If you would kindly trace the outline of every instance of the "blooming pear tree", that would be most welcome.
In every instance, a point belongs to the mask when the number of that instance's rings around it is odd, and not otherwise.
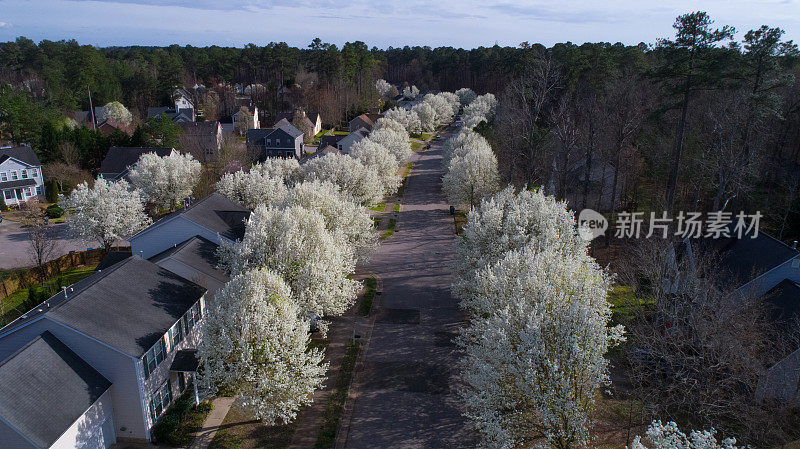
[[[452,120],[454,113],[450,102],[441,94],[436,95],[432,94],[427,94],[423,100],[424,104],[428,104],[434,111],[434,122],[439,123],[448,123]]]
[[[479,96],[463,109],[463,116],[464,126],[471,129],[478,125],[481,121],[488,121],[492,119],[494,115],[497,103],[495,96],[488,92],[487,94]]]
[[[393,86],[389,83],[383,79],[378,79],[375,84],[376,90],[381,98],[385,99],[389,98],[391,91],[392,93]]]
[[[252,166],[250,171],[255,172],[267,177],[280,179],[287,184],[291,184],[291,179],[300,166],[298,161],[295,159],[285,158],[268,158],[263,162]]]
[[[418,115],[414,112],[404,109],[395,107],[386,111],[383,118],[385,119],[394,121],[402,125],[405,129],[407,133],[420,133],[422,130],[422,126]]]
[[[689,435],[684,434],[678,427],[676,423],[670,422],[664,424],[660,421],[653,421],[648,428],[645,435],[648,444],[644,444],[641,436],[636,436],[632,442],[631,449],[744,449],[744,446],[736,446],[736,438],[725,438],[720,442],[716,439],[714,430],[704,431],[691,431]]]
[[[250,216],[243,239],[231,245],[222,245],[220,253],[221,265],[227,268],[234,275],[258,268],[267,268],[281,275],[292,290],[292,299],[296,301],[303,317],[343,314],[353,302],[358,288],[358,283],[347,278],[355,266],[354,249],[338,235],[328,231],[323,215],[317,211],[294,205],[283,208],[259,206]]]
[[[390,151],[397,161],[399,166],[414,153],[410,147],[409,136],[402,124],[390,119],[384,118],[378,119],[372,131],[367,138],[376,143],[383,146]]]
[[[406,86],[403,90],[403,96],[404,96],[411,99],[416,99],[416,98],[419,94],[419,90],[416,86],[412,85],[413,86]]]
[[[323,362],[323,354],[319,349],[309,348],[309,327],[307,321],[300,318],[290,288],[278,274],[268,269],[254,269],[236,275],[219,291],[208,305],[203,326],[203,337],[198,346],[198,357],[203,368],[198,381],[214,394],[223,386],[237,389],[241,405],[254,418],[270,423],[287,423],[294,420],[300,407],[311,402],[312,391],[321,387],[327,367]]]
[[[372,220],[364,207],[358,204],[348,195],[340,191],[338,187],[330,182],[314,181],[306,181],[295,185],[289,190],[281,207],[299,206],[312,211],[319,213],[325,224],[325,228],[334,235],[335,240],[347,242],[353,250],[357,262],[367,262],[377,245],[377,239]]]
[[[246,173],[241,170],[228,174],[224,174],[216,186],[218,192],[250,209],[254,209],[260,205],[270,205],[282,202],[288,190],[282,177],[270,177],[268,170],[261,170],[256,168]]]
[[[465,352],[463,376],[467,386],[461,393],[469,416],[480,431],[484,447],[534,447],[542,436],[552,447],[562,449],[585,446],[589,439],[589,418],[597,388],[608,383],[606,350],[623,338],[621,328],[607,328],[612,313],[606,297],[612,279],[592,259],[579,255],[565,255],[559,252],[530,245],[521,250],[509,252],[498,264],[487,268],[479,280],[490,313],[483,317],[475,317],[462,335],[460,343]]]
[[[160,157],[154,152],[142,155],[129,173],[129,177],[133,186],[141,191],[143,196],[153,203],[161,207],[166,207],[172,210],[184,198],[190,196],[199,178],[202,166],[191,154],[182,154],[174,151],[166,156]]]
[[[477,94],[469,88],[462,88],[454,92],[457,97],[458,97],[461,107],[466,106],[471,103],[477,98]]]
[[[86,181],[79,185],[67,196],[61,196],[59,206],[67,212],[67,222],[70,233],[74,236],[83,240],[97,242],[108,251],[115,240],[135,233],[147,227],[152,221],[145,213],[140,191],[132,190],[126,181],[110,182],[98,177],[91,189]]]
[[[364,205],[375,204],[383,198],[384,186],[375,170],[366,166],[359,160],[348,155],[329,154],[319,158],[315,158],[305,163],[295,172],[294,177],[299,181],[305,180],[309,181],[313,180],[328,181],[336,185],[344,192],[352,196],[357,203]]]
[[[389,196],[397,192],[402,179],[398,176],[398,161],[387,148],[369,138],[366,138],[352,145],[349,155],[359,161],[365,166],[373,170],[377,173],[383,188],[382,192],[383,196]]]
[[[100,109],[97,117],[96,118],[98,122],[106,120],[126,125],[128,125],[133,121],[133,117],[131,113],[124,105],[117,101],[113,101],[108,103]]]
[[[413,106],[411,111],[416,114],[419,119],[421,126],[422,131],[430,132],[434,130],[436,125],[436,119],[437,117],[436,112],[430,104],[424,102]]]
[[[451,160],[446,173],[442,179],[442,187],[449,202],[454,205],[461,205],[468,204],[472,206],[484,196],[494,194],[499,189],[499,176],[496,157],[490,149],[480,147],[468,152],[463,156],[456,156]]]
[[[461,307],[477,315],[484,313],[483,298],[479,287],[475,282],[478,271],[497,262],[510,251],[517,250],[527,245],[537,245],[541,249],[548,248],[564,254],[587,254],[587,242],[578,235],[574,215],[566,208],[566,203],[557,201],[554,197],[545,195],[541,191],[523,189],[517,194],[512,186],[508,186],[494,196],[483,199],[478,207],[469,212],[462,236],[456,243],[456,262],[453,269],[454,273],[453,294],[461,300]]]

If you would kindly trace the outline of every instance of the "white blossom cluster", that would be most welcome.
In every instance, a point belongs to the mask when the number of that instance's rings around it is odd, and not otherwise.
[[[579,237],[574,218],[563,203],[536,191],[523,190],[517,194],[509,186],[494,197],[485,198],[478,207],[469,213],[463,236],[457,243],[453,290],[470,316],[470,323],[463,331],[458,343],[464,351],[463,376],[466,386],[461,393],[468,416],[480,432],[483,447],[502,448],[531,447],[545,443],[553,447],[583,446],[588,442],[589,416],[597,389],[608,382],[606,352],[609,347],[622,340],[622,328],[608,328],[611,312],[606,297],[612,279],[588,254],[586,243]]]
[[[149,201],[161,207],[165,207],[171,210],[183,199],[190,196],[199,178],[202,168],[200,163],[190,154],[182,154],[174,151],[170,154],[161,158],[154,152],[143,154],[129,172],[129,178],[133,186],[142,192],[143,197]]]
[[[725,438],[719,443],[714,435],[715,433],[713,429],[708,431],[692,431],[687,435],[680,431],[676,423],[670,422],[665,424],[660,421],[653,421],[648,428],[644,437],[650,444],[644,444],[640,436],[635,437],[631,445],[631,449],[744,449],[736,446],[736,439],[732,438]]]
[[[59,206],[67,212],[67,221],[69,230],[72,235],[83,240],[97,242],[107,249],[116,239],[136,233],[150,224],[152,220],[144,213],[144,206],[140,191],[131,189],[129,184],[124,179],[116,182],[110,182],[98,177],[91,189],[87,182],[80,184],[67,196],[60,196]]]
[[[416,99],[416,98],[419,94],[419,90],[416,86],[412,85],[413,86],[406,86],[403,90],[402,94],[406,97],[412,99]]]
[[[391,84],[386,81],[382,79],[377,79],[375,85],[376,90],[378,93],[379,97],[384,98],[388,98],[392,92],[393,88]]]
[[[98,108],[98,113],[96,119],[98,123],[107,120],[120,124],[127,125],[131,124],[133,120],[133,115],[123,104],[117,101],[113,101],[108,103],[101,108]]]
[[[462,116],[465,127],[471,129],[473,128],[483,121],[488,121],[492,119],[495,113],[497,101],[494,95],[490,93],[478,96],[464,107]]]
[[[450,204],[459,206],[464,205],[474,206],[482,197],[496,193],[500,184],[497,158],[485,138],[470,129],[462,129],[459,133],[447,140],[443,146],[443,161],[445,174],[442,179],[443,190]]]

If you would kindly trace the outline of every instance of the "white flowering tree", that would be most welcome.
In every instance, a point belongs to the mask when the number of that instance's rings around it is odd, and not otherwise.
[[[267,269],[256,269],[236,275],[221,289],[207,306],[202,338],[198,346],[198,357],[202,366],[199,382],[215,394],[220,387],[234,387],[238,392],[240,403],[254,419],[261,419],[268,423],[286,423],[294,420],[300,407],[310,402],[313,391],[321,386],[327,366],[323,361],[323,352],[309,346],[308,321],[299,318],[297,306],[291,298],[291,290],[278,274]]]
[[[462,88],[454,92],[458,98],[461,106],[465,106],[469,104],[477,98],[477,94],[469,88]]]
[[[545,195],[541,191],[524,189],[516,194],[512,186],[508,186],[494,196],[483,199],[478,207],[469,212],[467,222],[463,229],[462,237],[456,243],[456,262],[454,270],[453,294],[461,300],[461,306],[474,314],[481,309],[483,299],[475,282],[478,271],[497,262],[508,252],[532,244],[558,251],[564,254],[587,254],[587,242],[577,234],[575,216],[566,208],[566,203],[557,201],[554,197]]]
[[[479,96],[463,109],[463,117],[464,125],[468,128],[473,128],[483,121],[489,121],[494,117],[497,101],[494,95],[488,92],[487,94]]]
[[[423,100],[424,104],[428,104],[434,111],[434,121],[437,123],[446,123],[451,122],[454,114],[453,108],[444,95],[440,94],[436,95],[432,94],[427,94]]]
[[[480,147],[468,152],[463,156],[456,156],[451,160],[446,173],[442,179],[442,188],[450,204],[474,206],[482,197],[496,193],[499,188],[499,176],[496,157],[490,149]]]
[[[348,195],[340,191],[339,187],[329,182],[315,181],[306,181],[295,185],[289,190],[281,207],[301,206],[306,209],[319,213],[325,224],[326,229],[333,234],[336,241],[343,241],[350,245],[359,263],[368,261],[377,244],[377,239],[372,220],[364,207],[358,204]]]
[[[689,435],[684,434],[678,427],[676,423],[670,422],[664,424],[660,421],[653,421],[648,428],[646,432],[645,437],[647,444],[645,444],[640,436],[635,437],[631,445],[631,449],[744,449],[744,446],[736,446],[736,438],[725,438],[720,442],[716,439],[714,430],[704,431],[691,431]]]
[[[376,90],[379,96],[383,99],[388,99],[393,89],[392,85],[383,79],[378,79],[375,83]]]
[[[254,209],[260,205],[270,205],[282,202],[288,190],[282,178],[278,177],[270,177],[267,170],[252,169],[246,173],[241,170],[223,175],[216,187],[217,191],[232,200],[250,209]]]
[[[108,103],[100,109],[97,117],[96,118],[99,123],[106,120],[126,125],[128,125],[133,121],[133,117],[129,110],[124,105],[117,101],[113,101]]]
[[[71,235],[84,240],[97,242],[108,251],[115,240],[130,235],[134,234],[148,226],[151,222],[150,218],[144,213],[144,206],[139,191],[131,190],[129,185],[124,179],[117,182],[109,182],[102,178],[98,178],[90,189],[86,182],[79,185],[67,196],[61,196],[59,204],[67,213],[67,222]]]
[[[266,267],[281,275],[292,290],[292,297],[297,303],[303,317],[331,315],[341,315],[353,303],[359,284],[346,277],[354,270],[355,262],[353,248],[339,236],[327,230],[325,220],[320,212],[295,205],[282,208],[260,206],[250,215],[243,240],[231,245],[223,245],[220,253],[221,265],[229,269],[233,275],[254,269]]]
[[[409,136],[402,124],[393,120],[385,118],[378,119],[372,131],[367,138],[376,143],[383,146],[390,151],[397,161],[398,165],[402,165],[403,162],[413,154],[409,141]]]
[[[447,170],[452,159],[457,156],[465,156],[469,151],[478,150],[482,151],[486,150],[491,151],[491,146],[485,138],[471,129],[467,128],[462,128],[458,133],[444,142],[442,148],[442,167]]]
[[[608,384],[606,350],[622,339],[622,328],[607,328],[611,312],[606,296],[612,280],[593,260],[580,254],[567,256],[560,252],[529,245],[521,250],[509,252],[496,265],[486,268],[478,280],[486,303],[484,316],[473,318],[459,341],[465,352],[463,377],[467,386],[461,393],[469,416],[481,433],[483,446],[489,448],[535,447],[543,436],[551,447],[562,449],[585,446],[588,441],[589,417],[598,387]]]
[[[364,165],[377,173],[383,186],[382,195],[389,196],[397,192],[401,182],[398,172],[398,162],[394,155],[384,146],[367,138],[360,141],[352,145],[349,155],[358,160]]]
[[[408,98],[412,99],[416,99],[416,98],[419,94],[419,90],[416,86],[412,85],[413,86],[406,86],[403,90],[403,95]]]
[[[166,156],[160,157],[155,153],[147,153],[142,155],[129,173],[129,178],[133,186],[141,191],[143,196],[149,201],[161,207],[166,207],[172,210],[184,198],[189,197],[199,179],[202,167],[200,163],[190,154],[182,154],[174,151]]]
[[[299,181],[307,180],[308,181],[315,180],[328,181],[336,185],[344,192],[352,196],[358,204],[366,205],[375,204],[383,198],[384,187],[377,172],[370,167],[365,166],[362,162],[348,155],[329,154],[324,156],[310,160],[302,165],[295,173],[295,178]]]
[[[259,173],[264,176],[272,178],[277,178],[283,180],[284,183],[290,183],[292,177],[299,167],[299,163],[296,159],[288,158],[268,158],[263,162],[252,166],[250,171]]]
[[[385,111],[383,119],[385,119],[394,121],[402,125],[405,129],[407,133],[420,133],[422,129],[421,123],[417,114],[411,111],[401,108],[396,107]]]
[[[416,105],[412,107],[412,112],[416,114],[419,119],[421,126],[422,131],[429,132],[434,131],[436,124],[436,112],[430,104],[424,102]]]

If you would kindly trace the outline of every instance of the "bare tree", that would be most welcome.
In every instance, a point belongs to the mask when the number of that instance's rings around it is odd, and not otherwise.
[[[31,261],[41,270],[44,264],[54,256],[57,244],[51,227],[44,223],[46,215],[36,200],[29,200],[23,207],[24,211],[22,221],[29,238],[29,244],[28,251]]]

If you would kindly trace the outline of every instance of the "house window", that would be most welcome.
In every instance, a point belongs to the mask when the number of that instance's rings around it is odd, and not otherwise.
[[[25,169],[21,170],[21,175],[22,179],[27,179],[28,177],[28,175],[27,170],[23,170]]]
[[[25,187],[24,192],[25,190],[25,195],[29,197],[32,196],[33,196],[32,191],[30,187]]]
[[[11,179],[13,180],[17,180],[18,178],[17,172],[13,170],[9,173],[11,173]]]
[[[33,178],[37,177],[38,176],[37,169],[31,169],[30,172],[31,174],[29,175]]]
[[[170,347],[174,349],[183,339],[183,333],[182,326],[180,320],[173,325],[170,329],[168,333],[169,335]]]
[[[5,199],[14,199],[13,190],[4,190],[4,195]]]
[[[183,318],[184,325],[185,329],[185,333],[188,335],[192,328],[199,322],[202,317],[200,302],[197,302],[187,311]]]
[[[169,378],[165,383],[154,392],[149,403],[149,410],[152,423],[155,424],[158,418],[168,407],[172,400],[172,394]]]
[[[8,177],[7,172],[0,172],[0,181],[4,182],[8,180]]]
[[[145,379],[149,378],[159,364],[165,359],[166,349],[163,338],[160,338],[152,348],[146,352],[143,358],[143,362],[145,375]]]
[[[38,186],[36,187],[37,195],[43,195],[43,191],[42,186]]]
[[[269,139],[266,139],[266,143],[268,146],[271,145],[271,139],[267,138]]]

